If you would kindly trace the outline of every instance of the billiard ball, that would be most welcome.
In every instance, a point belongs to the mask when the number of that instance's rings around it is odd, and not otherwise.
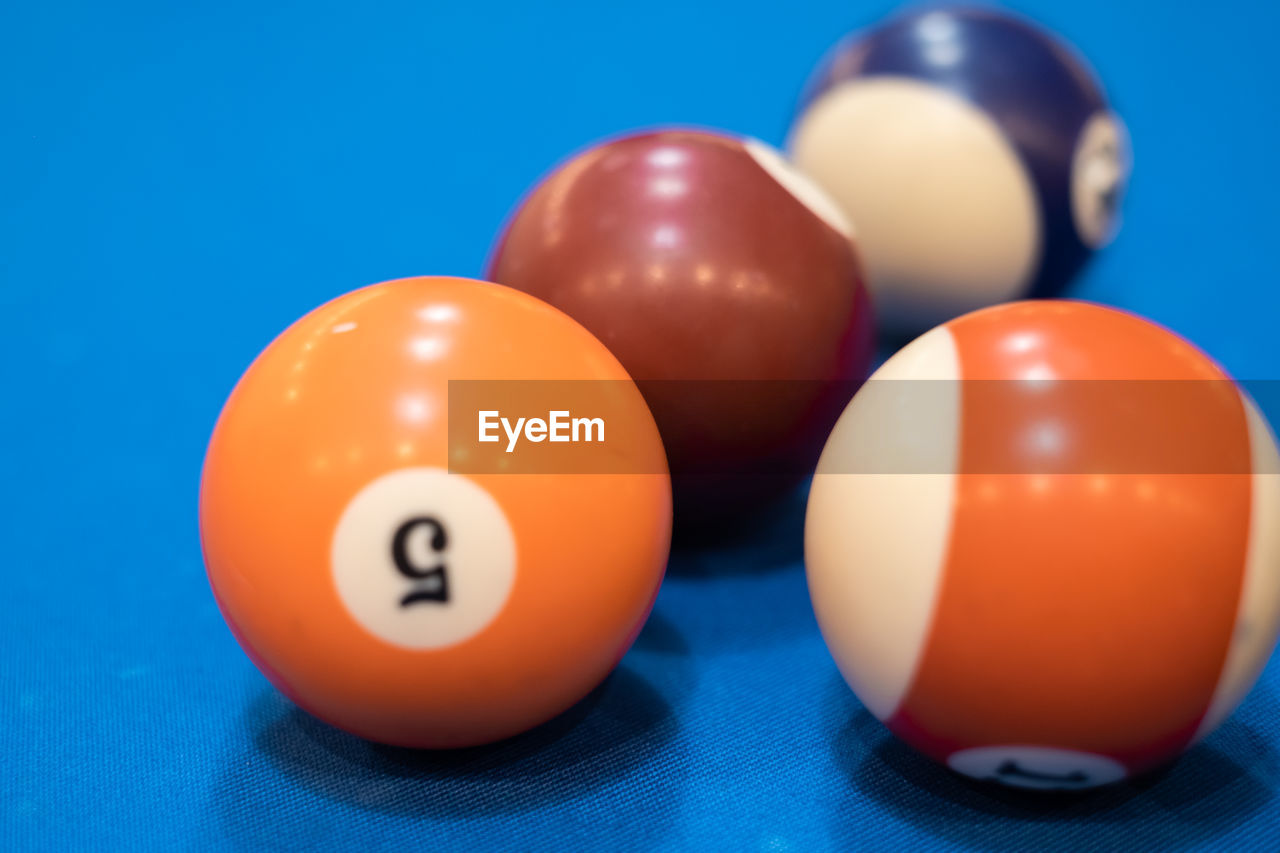
[[[781,153],[760,142],[707,131],[673,129],[631,134],[593,146],[558,167],[521,202],[496,245],[487,277],[544,299],[580,321],[613,351],[645,392],[665,443],[673,477],[677,526],[723,521],[766,505],[811,472],[824,437],[871,364],[873,324],[851,228],[829,198],[783,161]]]
[[[992,10],[944,7],[909,11],[840,43],[816,73],[791,130],[789,146],[796,165],[830,192],[857,227],[880,320],[898,333],[920,331],[969,310],[1017,298],[1058,294],[1091,253],[1111,240],[1119,226],[1118,210],[1130,164],[1127,133],[1093,76],[1076,53],[1053,36],[1018,18]]]
[[[670,530],[670,490],[659,436],[639,392],[604,346],[568,316],[525,294],[492,284],[449,278],[418,278],[387,282],[355,291],[313,310],[279,336],[251,365],[227,400],[208,445],[200,493],[200,527],[209,581],[225,619],[246,652],[270,681],[304,710],[358,736],[392,745],[437,748],[475,745],[514,735],[562,712],[603,680],[627,649],[650,610],[665,567]],[[450,432],[478,421],[475,413],[450,420],[451,380],[586,380],[609,390],[617,416],[630,419],[629,463],[610,473],[465,473],[454,471],[454,450],[477,445]]]
[[[821,630],[838,667],[865,707],[899,737],[964,775],[1030,788],[1085,788],[1122,779],[1165,762],[1212,731],[1239,703],[1263,667],[1280,631],[1280,459],[1268,426],[1249,398],[1205,355],[1176,334],[1132,314],[1085,303],[1040,299],[979,310],[929,331],[887,361],[848,405],[824,449],[807,507],[805,550],[810,592]]]

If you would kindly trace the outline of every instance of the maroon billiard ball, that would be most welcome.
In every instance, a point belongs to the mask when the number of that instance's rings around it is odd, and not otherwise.
[[[496,245],[487,277],[539,297],[573,316],[608,346],[645,392],[666,446],[674,482],[677,519],[684,524],[727,519],[768,505],[808,474],[837,415],[868,371],[873,351],[873,323],[861,263],[850,224],[824,192],[791,167],[776,150],[760,141],[700,130],[674,129],[630,134],[595,145],[564,162],[534,188],[518,207]]]

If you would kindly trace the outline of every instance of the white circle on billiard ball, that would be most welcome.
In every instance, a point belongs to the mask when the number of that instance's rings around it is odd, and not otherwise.
[[[331,547],[331,567],[338,596],[356,622],[379,639],[404,648],[417,650],[438,649],[459,643],[481,632],[502,610],[515,580],[516,550],[514,533],[500,505],[486,490],[464,476],[431,466],[397,470],[368,483],[349,503],[335,527]]]
[[[1129,175],[1131,160],[1127,131],[1118,118],[1108,111],[1098,111],[1091,116],[1078,136],[1073,157],[1071,177],[1071,203],[1073,219],[1077,233],[1084,244],[1093,249],[1101,248],[1113,239],[1120,227],[1119,207]]]
[[[840,234],[851,240],[855,238],[854,226],[835,201],[810,178],[791,165],[780,151],[757,139],[748,138],[743,141],[744,147],[760,167],[802,204]]]
[[[1114,759],[1092,753],[1042,746],[986,746],[961,750],[949,756],[947,763],[955,771],[976,779],[994,781],[1015,787],[1044,790],[1072,790],[1090,788],[1119,781],[1128,775],[1126,768]]]
[[[1016,148],[991,115],[942,87],[904,77],[885,75],[846,81],[824,93],[803,112],[788,141],[794,164],[832,197],[855,226],[878,316],[889,327],[914,328],[931,326],[974,309],[1021,297],[1030,285],[1042,254],[1043,228],[1034,182]]]

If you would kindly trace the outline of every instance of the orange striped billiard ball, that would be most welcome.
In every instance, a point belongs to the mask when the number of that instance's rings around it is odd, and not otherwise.
[[[224,406],[208,447],[200,495],[200,527],[209,580],[223,614],[245,651],[275,686],[310,713],[363,738],[400,746],[438,748],[481,744],[517,734],[562,712],[601,682],[627,650],[650,610],[665,568],[671,524],[670,487],[660,438],[643,399],[615,357],[577,322],[535,298],[498,285],[452,278],[415,278],[358,289],[313,311],[281,334],[250,366]],[[610,390],[616,413],[631,426],[627,465],[612,472],[454,473],[458,437],[450,434],[450,380],[593,380]],[[458,423],[477,423],[473,412]]]
[[[1170,331],[1126,312],[1080,302],[1035,300],[985,309],[946,323],[914,341],[884,364],[844,411],[827,444],[810,495],[806,524],[806,562],[811,595],[822,633],[841,671],[863,704],[901,738],[962,774],[1028,788],[1083,788],[1114,782],[1168,761],[1213,730],[1241,701],[1264,667],[1280,630],[1280,459],[1268,425],[1249,399],[1206,355]]]

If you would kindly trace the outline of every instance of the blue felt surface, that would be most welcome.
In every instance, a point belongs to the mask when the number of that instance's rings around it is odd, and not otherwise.
[[[816,632],[799,561],[800,502],[737,546],[678,554],[650,624],[618,673],[591,699],[548,727],[496,748],[437,758],[370,747],[309,720],[281,699],[243,656],[220,619],[204,579],[196,530],[196,492],[203,447],[225,394],[253,355],[298,314],[356,285],[417,273],[479,274],[494,231],[524,188],[564,153],[623,128],[676,120],[731,128],[779,143],[808,70],[836,37],[888,9],[886,2],[456,3],[46,2],[0,8],[0,419],[4,590],[0,607],[0,849],[271,849],[307,845],[357,848],[668,849],[810,850],[930,845],[1000,849],[1280,848],[1280,666],[1272,666],[1238,714],[1169,772],[1129,787],[1051,803],[967,786],[891,741],[844,689]],[[1017,4],[1072,38],[1099,67],[1134,136],[1136,169],[1122,238],[1090,268],[1074,294],[1131,307],[1188,335],[1242,378],[1280,375],[1274,266],[1280,138],[1274,101],[1276,5],[1232,0],[1211,4],[1043,0]]]

